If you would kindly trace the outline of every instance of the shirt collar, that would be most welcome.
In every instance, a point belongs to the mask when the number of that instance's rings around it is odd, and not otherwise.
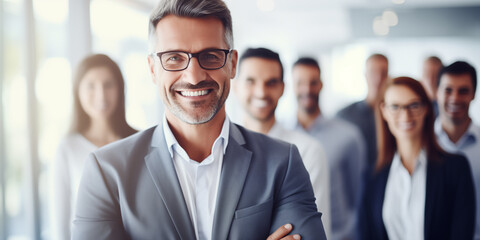
[[[168,124],[165,114],[164,113],[163,120],[163,124],[164,134],[167,146],[169,152],[171,157],[173,158],[174,145],[175,146],[176,145],[180,147],[180,145],[173,134]],[[222,129],[220,134],[214,142],[213,146],[212,147],[212,153],[214,148],[217,144],[219,144],[223,143],[223,154],[225,154],[228,143],[229,136],[230,122],[230,121],[227,115],[223,123]]]
[[[443,130],[441,122],[440,117],[437,117],[437,118],[434,125],[436,135],[440,140],[441,141],[446,141],[450,143],[452,145],[458,146],[462,146],[464,144],[468,144],[472,142],[474,143],[480,141],[480,128],[473,123],[473,121],[472,121],[464,134],[455,145],[450,139],[445,131]]]
[[[303,127],[299,122],[297,117],[294,118],[293,125],[294,126],[292,129],[302,130],[307,132],[311,132],[315,130],[320,126],[322,126],[322,123],[327,119],[321,114],[315,118],[315,119],[311,127],[308,129],[303,128]]]
[[[426,154],[424,150],[422,149],[419,154],[417,158],[417,163],[414,171],[420,167],[422,166],[426,166],[427,162]],[[392,161],[392,163],[391,168],[396,169],[400,168],[404,168],[406,169],[403,165],[400,158],[400,155],[396,152]]]

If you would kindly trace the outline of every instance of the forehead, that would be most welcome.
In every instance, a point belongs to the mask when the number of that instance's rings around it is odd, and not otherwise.
[[[385,102],[393,104],[394,103],[406,103],[417,100],[420,100],[420,98],[414,91],[407,87],[403,85],[393,85],[389,87],[388,87],[385,92]]]
[[[303,75],[316,76],[320,77],[320,73],[319,69],[314,66],[302,64],[301,64],[294,66],[292,71],[294,75]]]
[[[465,87],[472,88],[473,90],[473,85],[472,80],[469,74],[451,75],[453,74],[443,74],[440,81],[440,86],[459,87]]]
[[[281,67],[279,62],[275,60],[256,57],[250,57],[243,60],[240,65],[240,75],[244,77],[253,77],[268,80],[272,78],[281,78]]]
[[[196,52],[208,48],[217,48],[226,49],[227,45],[224,39],[224,28],[222,22],[218,19],[213,17],[199,18],[182,17],[173,15],[168,15],[159,21],[156,27],[156,51],[181,50],[191,52]]]
[[[438,62],[434,60],[429,59],[424,62],[424,67],[427,68],[438,68],[442,67],[441,63]]]
[[[103,66],[98,66],[100,67],[95,67],[90,69],[86,72],[82,78],[82,80],[91,81],[100,80],[111,79],[113,78],[113,74],[112,73],[107,67]]]
[[[373,67],[385,67],[385,69],[388,65],[388,62],[384,59],[379,57],[375,57],[367,60],[366,65],[368,68]]]

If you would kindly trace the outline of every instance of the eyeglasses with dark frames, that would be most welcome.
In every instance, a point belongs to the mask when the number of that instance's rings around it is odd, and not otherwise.
[[[230,49],[207,49],[196,53],[190,53],[182,51],[169,51],[154,53],[154,55],[158,56],[160,60],[162,66],[164,70],[169,71],[181,71],[186,69],[189,65],[191,58],[195,57],[198,60],[200,67],[206,70],[216,70],[221,68],[225,66],[227,57],[232,50]]]
[[[386,104],[384,105],[389,111],[392,115],[397,116],[398,116],[403,108],[405,110],[414,116],[418,116],[423,111],[425,104],[422,102],[414,102],[407,105],[392,104],[388,105]]]

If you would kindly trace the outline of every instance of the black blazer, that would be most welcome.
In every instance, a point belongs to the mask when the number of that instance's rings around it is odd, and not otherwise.
[[[424,240],[455,239],[473,239],[475,222],[475,193],[470,166],[465,157],[459,155],[443,154],[440,162],[435,162],[429,161],[427,167],[427,173],[425,207]],[[364,240],[387,240],[388,238],[382,217],[382,211],[385,192],[390,166],[389,165],[374,173],[367,182],[359,211],[358,220],[358,225],[359,239]]]

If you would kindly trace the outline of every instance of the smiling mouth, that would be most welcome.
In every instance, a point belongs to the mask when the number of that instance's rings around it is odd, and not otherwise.
[[[260,99],[252,99],[250,102],[253,107],[258,108],[264,108],[268,106],[269,105],[269,101]]]
[[[458,112],[462,110],[463,108],[463,106],[458,104],[446,104],[448,105],[446,107],[447,111],[452,112]]]
[[[179,94],[185,97],[191,97],[204,96],[211,92],[213,90],[197,90],[195,91],[178,91]]]
[[[416,125],[412,122],[402,122],[404,123],[399,123],[398,126],[401,130],[407,130],[411,129]]]

